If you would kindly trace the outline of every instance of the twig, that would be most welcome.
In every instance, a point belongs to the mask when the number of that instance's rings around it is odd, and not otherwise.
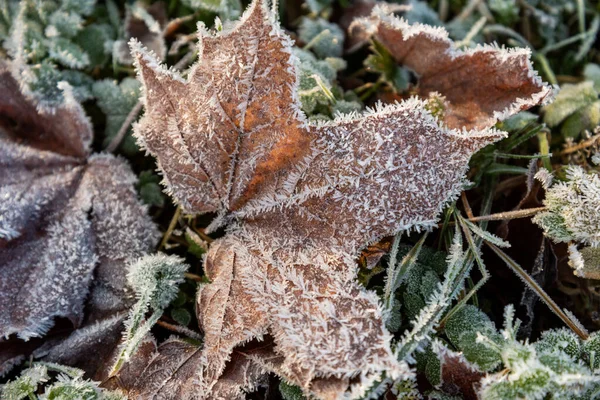
[[[108,152],[114,152],[118,147],[124,138],[129,128],[134,121],[137,117],[141,110],[143,105],[139,100],[127,116],[126,120],[124,122],[121,126],[117,134],[113,138],[105,149]]]
[[[595,144],[600,140],[600,135],[596,136],[593,136],[593,137],[574,146],[565,149],[555,154],[557,156],[561,156],[573,153],[591,146]]]
[[[532,208],[521,210],[503,212],[475,217],[470,218],[466,219],[471,222],[492,221],[497,221],[510,220],[524,218],[532,216],[547,209],[547,207],[538,207],[536,208]],[[449,222],[448,225],[454,225],[456,222]],[[437,227],[442,227],[439,223]]]
[[[481,1],[482,0],[470,0],[469,2],[455,19],[455,20],[460,21],[465,21],[472,13],[477,7]]]
[[[182,207],[178,206],[163,237],[157,250],[158,250],[162,249],[169,239],[178,221],[179,216],[181,212],[181,208]]]
[[[466,196],[466,193],[463,191],[461,194],[461,200],[466,213],[469,219],[475,218],[474,213],[473,215],[472,209],[470,205]]]
[[[190,338],[198,340],[202,340],[202,336],[196,332],[186,327],[179,325],[172,324],[162,320],[157,320],[156,324],[164,328],[176,333],[185,335]]]
[[[195,281],[198,282],[203,282],[203,278],[200,276],[196,274],[186,272],[185,274],[184,272],[184,277]]]

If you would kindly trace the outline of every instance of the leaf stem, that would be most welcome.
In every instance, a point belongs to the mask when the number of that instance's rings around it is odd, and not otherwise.
[[[178,206],[173,216],[165,233],[164,234],[159,246],[157,250],[161,250],[167,242],[169,239],[178,221],[179,217],[181,213],[181,206]]]

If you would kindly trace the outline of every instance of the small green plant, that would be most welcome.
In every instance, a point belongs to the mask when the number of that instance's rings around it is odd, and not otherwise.
[[[184,274],[188,268],[181,258],[174,256],[168,256],[161,254],[156,254],[143,257],[129,267],[129,272],[127,276],[128,282],[135,292],[137,300],[135,304],[131,309],[125,325],[125,330],[123,334],[123,341],[120,352],[111,370],[111,375],[116,374],[135,352],[153,326],[162,316],[163,312],[176,297],[178,292],[178,286],[184,281]],[[145,315],[150,312],[149,316]]]
[[[34,363],[31,367],[24,369],[18,377],[0,386],[0,400],[19,400],[26,399],[33,400],[37,399],[42,400],[125,400],[127,397],[121,393],[100,388],[99,383],[83,378],[84,371],[76,368],[50,363]]]

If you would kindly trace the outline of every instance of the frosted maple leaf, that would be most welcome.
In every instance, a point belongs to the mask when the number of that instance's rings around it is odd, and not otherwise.
[[[200,27],[199,60],[185,78],[161,65],[156,58],[135,41],[130,42],[144,92],[145,115],[134,130],[140,144],[156,157],[167,190],[187,213],[217,213],[210,229],[227,225],[227,234],[213,243],[206,257],[205,272],[211,283],[201,287],[197,296],[198,319],[204,334],[204,347],[176,351],[168,346],[177,369],[154,363],[145,368],[149,378],[138,380],[131,392],[144,398],[235,398],[256,385],[258,372],[272,371],[318,398],[358,397],[384,372],[393,379],[409,374],[409,366],[394,355],[382,318],[382,308],[375,293],[363,289],[356,280],[356,259],[364,247],[398,231],[433,228],[444,205],[458,196],[464,186],[469,157],[480,148],[505,136],[491,125],[523,108],[522,86],[535,87],[524,102],[532,106],[551,92],[522,60],[523,54],[494,48],[471,53],[479,60],[489,57],[502,64],[487,77],[495,79],[497,70],[508,76],[507,67],[518,67],[530,78],[505,91],[508,108],[477,107],[476,123],[455,108],[449,107],[442,123],[427,111],[427,101],[415,98],[391,105],[380,105],[362,114],[339,115],[331,122],[310,124],[301,110],[297,96],[298,76],[290,38],[282,31],[265,1],[254,0],[239,22],[213,34]],[[270,355],[248,355],[244,379],[230,374],[240,369],[236,350],[255,340],[272,340]],[[436,42],[431,28],[414,27],[411,35]],[[471,78],[479,81],[477,76],[491,71],[474,69]],[[458,70],[468,63],[458,62]],[[432,49],[425,47],[427,58]]]
[[[102,344],[106,354],[108,345],[105,336],[109,334],[114,346],[124,315],[119,316],[130,304],[126,287],[125,263],[150,251],[156,239],[157,231],[138,199],[133,185],[137,179],[124,161],[107,154],[90,154],[92,128],[81,107],[73,97],[70,86],[61,83],[65,102],[51,111],[36,111],[36,102],[23,95],[13,74],[19,69],[7,62],[0,62],[0,73],[0,216],[0,337],[16,336],[25,340],[45,335],[58,317],[68,318],[75,327],[84,327],[70,336],[53,337],[39,354],[54,360],[76,362],[71,356],[79,358],[83,363],[90,362],[90,353],[83,350]],[[0,359],[8,364],[0,366],[0,374],[24,356],[16,350],[20,345],[11,337],[8,347],[0,338]],[[85,353],[88,360],[82,360],[77,350]],[[30,352],[35,348],[24,346]]]

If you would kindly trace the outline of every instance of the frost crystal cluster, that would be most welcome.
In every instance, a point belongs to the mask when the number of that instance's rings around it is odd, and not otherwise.
[[[174,339],[158,347],[159,357],[150,357],[145,370],[162,374],[179,362],[177,370],[163,385],[152,385],[133,379],[131,393],[161,397],[239,398],[257,385],[270,370],[317,398],[360,397],[385,372],[390,379],[412,377],[407,364],[393,352],[377,295],[361,287],[356,280],[356,258],[366,245],[399,231],[433,228],[444,205],[458,196],[463,187],[469,158],[474,152],[506,135],[492,127],[496,122],[543,100],[551,91],[532,71],[527,52],[487,47],[456,55],[445,31],[421,25],[411,26],[387,15],[382,23],[389,35],[396,35],[394,52],[421,76],[420,97],[339,116],[328,122],[311,123],[300,109],[298,62],[290,39],[282,30],[265,1],[254,0],[239,22],[214,33],[199,28],[199,58],[186,78],[160,64],[158,59],[133,40],[131,46],[143,93],[145,114],[134,130],[140,145],[156,157],[166,188],[186,213],[214,212],[217,216],[208,230],[226,226],[226,235],[212,243],[203,266],[211,283],[202,285],[197,296],[197,314],[204,337],[203,348]],[[463,91],[465,102],[449,86],[458,80],[475,79],[467,88],[486,83],[491,78],[512,80],[492,95],[486,91]],[[428,112],[428,99],[431,92],[441,93],[448,102],[443,122]],[[430,67],[434,54],[443,56],[444,68],[455,75],[437,84]],[[440,308],[453,293],[444,293]]]

